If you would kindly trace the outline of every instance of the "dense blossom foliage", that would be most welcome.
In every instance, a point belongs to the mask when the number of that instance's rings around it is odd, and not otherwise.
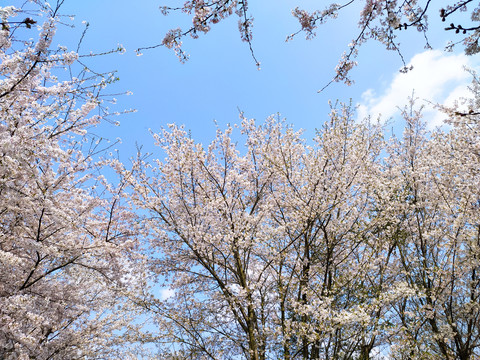
[[[362,258],[357,258],[354,249],[362,247],[361,240],[368,231],[366,202],[368,198],[369,188],[367,176],[379,149],[379,129],[353,125],[347,114],[333,114],[331,123],[316,137],[316,147],[306,146],[298,133],[271,117],[262,127],[247,119],[243,119],[242,130],[247,136],[246,155],[241,157],[230,137],[232,129],[220,132],[206,150],[192,141],[184,130],[175,126],[156,138],[168,156],[166,162],[158,164],[151,178],[142,178],[134,185],[137,205],[150,210],[155,214],[149,225],[155,232],[152,244],[162,254],[155,267],[159,275],[166,278],[165,285],[175,291],[175,295],[167,300],[159,312],[157,320],[169,344],[179,343],[178,353],[185,358],[207,355],[211,358],[229,358],[240,355],[247,358],[264,359],[269,353],[295,357],[315,343],[314,353],[356,353],[357,348],[352,344],[365,336],[365,327],[370,326],[369,309],[363,307],[365,293],[355,291],[361,276],[348,270],[353,263],[359,263],[359,269],[371,260],[371,248],[366,249]],[[334,345],[323,342],[340,324],[350,329]]]
[[[102,111],[92,114],[101,104],[100,90],[109,79],[93,76],[83,69],[77,77],[71,76],[79,55],[65,49],[51,50],[51,44],[56,28],[56,10],[45,5],[38,10],[43,14],[43,24],[34,25],[42,17],[24,18],[22,10],[12,7],[0,8],[3,27],[0,31],[0,285],[0,359],[37,359],[118,358],[112,351],[123,342],[128,342],[132,315],[125,299],[128,292],[142,285],[139,266],[132,251],[137,247],[134,228],[128,225],[134,215],[120,203],[121,186],[112,186],[100,173],[109,162],[99,158],[103,144],[88,133],[88,129],[101,121],[105,115]],[[37,40],[22,41],[21,37],[37,36]]]
[[[90,128],[110,118],[101,91],[114,78],[90,72],[83,56],[62,47],[51,49],[58,21],[57,8],[36,0],[35,7],[43,17],[12,7],[0,7],[0,222],[0,359],[85,359],[102,358],[221,359],[319,359],[472,360],[480,357],[480,90],[478,78],[473,72],[473,100],[462,107],[440,107],[447,117],[448,127],[428,132],[414,101],[403,111],[404,135],[386,138],[382,124],[356,120],[354,108],[336,104],[313,140],[306,142],[300,133],[275,116],[260,124],[242,116],[240,125],[219,129],[210,145],[198,144],[183,127],[172,124],[153,136],[161,154],[158,159],[140,154],[130,169],[105,154],[105,143],[91,133]],[[185,3],[185,10],[195,14],[193,35],[236,11],[246,42],[251,39],[247,2],[226,1],[209,4],[197,0]],[[367,1],[362,17],[380,20],[388,15],[390,29],[414,26],[426,31],[426,10],[430,2],[406,9],[404,3]],[[343,8],[334,4],[323,13],[310,14],[298,8],[293,11],[309,37],[317,25]],[[178,40],[183,31],[175,30],[166,37],[165,45],[181,51]],[[467,5],[467,1],[443,9],[443,18]]]
[[[173,125],[154,137],[167,158],[154,164],[139,161],[133,199],[138,207],[151,211],[147,226],[152,230],[151,246],[158,255],[151,261],[162,287],[169,289],[170,296],[147,304],[158,324],[162,358],[223,359],[371,359],[388,355],[392,359],[471,359],[480,356],[479,307],[480,283],[479,153],[478,122],[472,106],[468,115],[452,113],[452,130],[427,133],[418,110],[404,110],[405,130],[403,138],[384,140],[381,126],[355,122],[350,107],[333,108],[329,119],[310,145],[282,121],[271,117],[262,125],[243,118],[240,129],[246,140],[242,147],[232,141],[233,127],[218,132],[214,141],[206,147],[195,142],[183,128]]]

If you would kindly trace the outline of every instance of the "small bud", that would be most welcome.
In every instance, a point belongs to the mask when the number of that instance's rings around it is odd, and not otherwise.
[[[27,18],[23,20],[25,21],[23,21],[28,29],[30,29],[32,24],[34,24],[37,22],[32,19],[27,17]]]
[[[467,32],[468,31],[464,29],[463,32],[463,34],[466,34]]]
[[[457,30],[454,32],[458,34],[460,31],[459,29],[455,29]]]

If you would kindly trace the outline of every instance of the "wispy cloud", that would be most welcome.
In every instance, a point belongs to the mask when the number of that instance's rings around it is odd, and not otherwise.
[[[406,73],[397,73],[383,93],[377,95],[373,89],[369,89],[363,93],[358,109],[359,118],[363,118],[369,115],[376,117],[380,115],[382,119],[386,120],[398,114],[398,109],[404,107],[413,93],[415,97],[420,99],[418,104],[426,105],[424,113],[430,127],[434,127],[442,124],[443,114],[433,109],[432,103],[451,105],[458,99],[464,97],[471,97],[468,87],[471,81],[471,76],[464,67],[475,69],[476,65],[472,58],[462,54],[451,54],[438,50],[430,50],[418,54],[413,57],[408,65],[414,68]]]

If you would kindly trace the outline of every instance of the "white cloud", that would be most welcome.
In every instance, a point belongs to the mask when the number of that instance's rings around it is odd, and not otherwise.
[[[420,98],[418,104],[426,106],[424,115],[430,127],[441,125],[443,118],[442,114],[434,110],[430,103],[436,103],[451,105],[456,100],[462,97],[471,97],[468,87],[471,81],[471,76],[464,68],[475,68],[472,58],[462,54],[451,54],[438,50],[430,50],[418,54],[413,57],[408,65],[414,68],[406,73],[397,73],[388,87],[382,94],[377,95],[373,89],[369,89],[362,94],[362,99],[358,108],[358,115],[360,119],[370,115],[376,118],[379,114],[385,121],[399,113],[398,109],[403,107],[408,103],[408,99],[414,93],[415,98]]]
[[[174,296],[175,295],[175,291],[173,289],[167,288],[162,288],[160,291],[160,299],[162,300],[166,300]]]

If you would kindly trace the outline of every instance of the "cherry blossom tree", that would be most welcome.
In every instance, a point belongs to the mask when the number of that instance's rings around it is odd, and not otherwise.
[[[316,36],[318,27],[328,21],[337,18],[339,14],[347,8],[359,6],[360,12],[358,22],[359,31],[353,38],[339,61],[332,82],[339,81],[351,84],[350,70],[357,65],[356,58],[362,44],[370,40],[378,41],[384,45],[387,50],[392,50],[398,53],[403,64],[403,71],[408,71],[401,52],[400,44],[397,38],[400,32],[413,29],[424,34],[425,42],[425,47],[430,48],[428,37],[429,31],[429,16],[439,17],[445,24],[444,29],[434,29],[448,31],[453,33],[447,49],[451,49],[458,45],[463,46],[466,54],[471,55],[480,52],[479,40],[480,36],[480,7],[471,0],[453,1],[446,1],[442,6],[430,0],[399,1],[395,0],[388,1],[378,0],[350,0],[343,3],[334,3],[327,5],[324,9],[309,11],[302,9],[300,4],[292,10],[292,15],[299,20],[300,29],[287,36],[287,42],[303,32],[308,40]],[[238,16],[238,25],[241,39],[248,43],[254,61],[259,67],[259,62],[254,54],[253,37],[253,16],[249,8],[250,0],[225,0],[217,1],[191,0],[178,7],[161,6],[161,10],[164,15],[174,12],[180,12],[188,14],[192,19],[192,26],[186,29],[177,28],[169,31],[160,44],[138,50],[165,46],[169,48],[174,48],[177,55],[182,62],[189,58],[182,49],[182,39],[188,35],[196,39],[202,33],[208,33],[215,24],[233,15]],[[463,20],[459,23],[455,16],[462,12],[467,12],[470,18]]]
[[[366,330],[376,328],[376,308],[365,302],[365,297],[378,297],[379,293],[364,283],[366,273],[376,271],[369,266],[378,250],[366,241],[371,228],[368,219],[369,203],[368,199],[378,154],[381,147],[381,132],[379,128],[353,123],[351,110],[348,106],[331,110],[330,119],[318,133],[313,148],[285,141],[277,135],[274,142],[263,152],[274,167],[278,179],[271,193],[274,203],[272,215],[273,226],[283,232],[276,256],[272,264],[281,303],[279,321],[282,338],[284,358],[314,359],[319,358],[348,358],[361,354],[368,342],[372,349],[377,343]]]
[[[386,284],[377,285],[387,263],[381,243],[370,241],[369,235],[373,228],[369,217],[371,192],[379,166],[378,156],[382,146],[381,129],[377,126],[354,123],[349,107],[332,110],[331,121],[318,133],[313,146],[307,146],[298,133],[273,116],[262,125],[243,118],[241,128],[246,140],[243,157],[232,139],[233,128],[218,132],[214,141],[206,148],[192,140],[185,130],[174,125],[154,137],[166,156],[164,161],[156,160],[154,164],[138,161],[139,172],[134,182],[134,200],[139,207],[150,211],[148,226],[152,231],[151,248],[158,254],[152,262],[161,286],[170,289],[171,297],[154,301],[147,306],[156,316],[163,357],[198,358],[301,359],[365,357],[384,340],[378,335],[384,310],[380,291]]]
[[[478,124],[475,114],[467,119],[461,113],[451,114],[452,129],[428,133],[421,118],[421,112],[412,108],[403,111],[406,124],[403,140],[391,139],[387,148],[390,155],[384,163],[383,179],[380,183],[376,202],[379,210],[377,214],[382,239],[392,245],[392,257],[388,271],[398,289],[391,294],[392,306],[388,315],[388,321],[393,324],[389,339],[392,359],[472,359],[479,356],[480,339],[478,319],[480,314],[478,305],[479,285],[478,273],[479,269],[478,252],[479,231],[478,202],[479,197],[478,182]]]
[[[479,196],[478,183],[479,137],[476,103],[473,99],[465,112],[444,108],[452,128],[427,132],[419,110],[407,109],[403,114],[406,125],[403,138],[384,140],[381,127],[354,121],[350,107],[333,108],[328,121],[309,146],[300,134],[273,116],[260,125],[243,117],[240,129],[246,141],[242,147],[233,141],[235,126],[220,132],[207,147],[195,142],[183,128],[174,125],[154,136],[166,160],[137,161],[138,172],[130,181],[133,187],[133,200],[139,208],[150,211],[145,223],[151,230],[152,268],[162,289],[168,289],[168,297],[147,299],[142,305],[154,316],[158,326],[158,345],[163,358],[328,359],[379,359],[387,355],[393,359],[474,359],[480,352],[479,315]],[[476,81],[472,90],[479,91]]]
[[[135,340],[136,335],[129,295],[144,285],[142,267],[134,251],[138,246],[133,213],[122,204],[123,184],[114,185],[100,175],[113,160],[101,159],[105,144],[89,132],[90,127],[109,119],[100,92],[112,78],[109,74],[95,75],[89,71],[81,55],[63,48],[52,49],[52,41],[57,27],[59,3],[52,9],[47,3],[35,2],[28,10],[11,7],[0,7],[2,26],[0,33],[0,321],[0,359],[33,359],[118,358],[124,345]]]

